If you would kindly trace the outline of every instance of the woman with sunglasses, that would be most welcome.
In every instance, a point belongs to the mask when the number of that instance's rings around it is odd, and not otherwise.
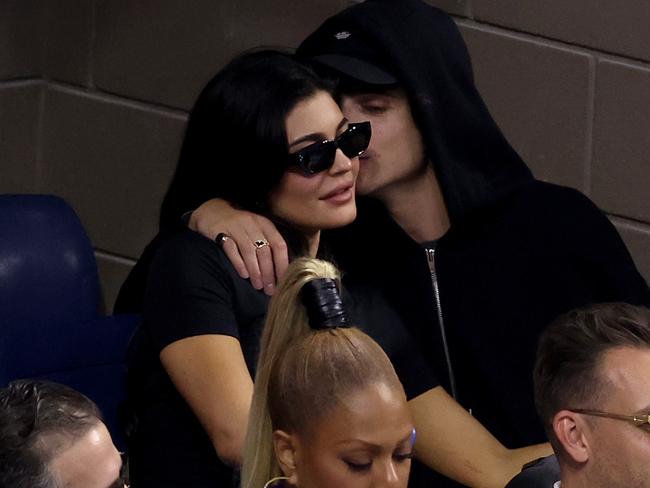
[[[132,487],[224,487],[236,485],[235,467],[240,465],[253,388],[253,378],[268,298],[239,276],[220,249],[218,244],[182,227],[167,230],[156,238],[144,299],[143,324],[130,349],[130,395],[135,417],[129,446]],[[263,213],[281,228],[294,255],[317,256],[321,229],[345,226],[357,216],[354,195],[359,155],[370,142],[370,123],[348,124],[325,84],[308,69],[294,61],[291,56],[273,51],[262,51],[238,56],[205,86],[190,115],[177,169],[163,206],[163,214],[176,204],[191,205],[216,197],[226,198],[245,208]],[[267,241],[251,235],[251,245],[260,253],[269,252]]]
[[[131,482],[134,487],[224,487],[237,483],[234,468],[240,465],[252,393],[256,359],[269,297],[238,275],[221,248],[222,235],[214,242],[188,230],[180,221],[176,226],[165,226],[143,255],[121,290],[121,310],[139,311],[137,303],[143,301],[143,325],[133,342],[130,363],[131,403],[135,416],[129,449]],[[240,56],[223,69],[203,90],[191,113],[175,176],[163,204],[160,221],[217,196],[248,210],[264,215],[279,227],[293,257],[325,255],[319,247],[321,230],[345,225],[355,219],[354,189],[359,155],[369,144],[369,124],[348,124],[322,81],[288,55],[266,51]],[[524,462],[547,452],[547,447],[508,451],[442,390],[401,320],[375,290],[349,280],[345,283],[353,319],[381,346],[391,360],[412,408],[424,409],[458,434],[449,439],[438,436],[434,424],[420,423],[422,441],[415,446],[415,455],[427,459],[452,459],[444,463],[427,463],[429,467],[477,487],[502,487]],[[270,253],[268,242],[252,234],[249,241],[255,253]],[[425,471],[418,468],[409,486],[431,487]],[[374,236],[368,236],[370,244],[375,245]],[[147,288],[142,299],[138,290]]]

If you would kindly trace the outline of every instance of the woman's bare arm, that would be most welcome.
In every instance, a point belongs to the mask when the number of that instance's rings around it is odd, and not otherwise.
[[[552,450],[549,444],[541,444],[518,449],[507,449],[451,397],[445,391],[442,387],[436,387],[409,401],[409,406],[413,416],[417,432],[417,439],[415,447],[415,456],[429,467],[465,485],[476,488],[503,488],[511,478],[520,472],[523,465],[534,459],[552,454]]]
[[[197,417],[210,438],[219,458],[225,463],[234,466],[239,466],[242,461],[243,447],[253,390],[253,383],[246,366],[239,341],[231,336],[211,334],[190,337],[171,343],[160,352],[160,360],[176,388]]]

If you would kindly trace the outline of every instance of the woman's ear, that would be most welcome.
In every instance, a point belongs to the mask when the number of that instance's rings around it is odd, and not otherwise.
[[[297,441],[294,436],[287,433],[281,430],[277,430],[273,432],[273,442],[276,458],[284,476],[288,478],[287,483],[295,487],[298,483],[298,476],[296,468],[296,455]]]
[[[590,444],[588,433],[586,432],[584,419],[581,418],[579,414],[566,410],[561,410],[553,417],[553,429],[558,440],[566,454],[575,462],[580,464],[585,463],[589,460]]]

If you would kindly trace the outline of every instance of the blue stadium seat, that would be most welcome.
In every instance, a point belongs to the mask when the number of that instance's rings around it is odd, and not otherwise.
[[[138,315],[102,316],[99,279],[93,249],[81,223],[72,208],[61,198],[45,195],[0,195],[0,387],[19,377],[46,379],[66,384],[84,393],[98,404],[118,449],[125,446],[124,425],[122,411],[126,397],[126,375],[125,358],[128,343],[140,319]]]

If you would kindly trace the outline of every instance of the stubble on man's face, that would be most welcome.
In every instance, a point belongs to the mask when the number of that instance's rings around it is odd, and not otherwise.
[[[590,421],[591,428],[589,434],[592,450],[588,467],[591,487],[650,488],[650,425],[636,426],[629,422],[610,418],[592,417]],[[629,415],[650,413],[650,349],[618,347],[606,352],[599,368],[606,390],[601,396],[602,404],[588,407],[612,413]]]

